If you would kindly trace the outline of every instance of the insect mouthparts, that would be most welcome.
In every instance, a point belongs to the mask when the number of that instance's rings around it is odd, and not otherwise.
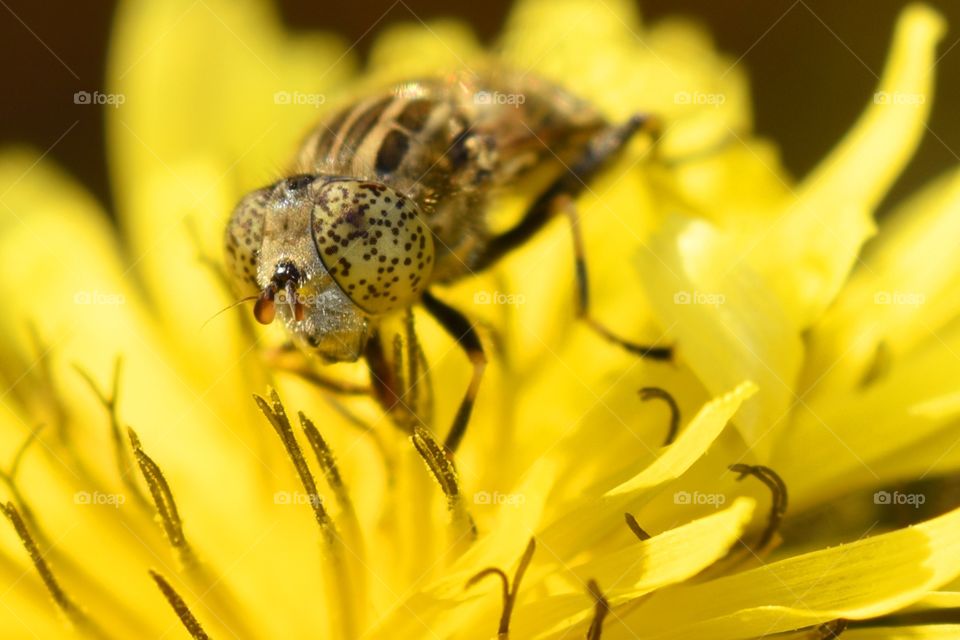
[[[299,284],[301,276],[300,271],[293,262],[287,260],[277,263],[272,280],[278,289],[282,289],[289,283]]]
[[[300,270],[290,261],[281,261],[276,267],[270,282],[257,299],[254,309],[254,317],[262,324],[270,324],[276,316],[276,295],[281,294],[279,302],[286,304],[292,318],[298,321],[303,320],[305,313],[303,305],[298,299],[296,291],[301,279]]]

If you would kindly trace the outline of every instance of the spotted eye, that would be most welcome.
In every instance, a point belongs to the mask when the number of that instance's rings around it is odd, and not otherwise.
[[[312,228],[315,243],[322,262],[335,281],[357,306],[371,314],[381,314],[407,306],[416,301],[428,282],[433,269],[434,247],[431,231],[424,222],[415,203],[407,197],[380,183],[345,180],[328,183],[318,195],[313,213]]]
[[[257,282],[258,262],[263,239],[264,223],[267,205],[267,194],[262,190],[247,195],[235,209],[227,226],[224,239],[226,256],[226,267],[237,293],[244,295],[254,294],[260,290]]]

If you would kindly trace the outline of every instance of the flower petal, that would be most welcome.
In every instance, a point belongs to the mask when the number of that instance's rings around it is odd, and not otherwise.
[[[207,0],[203,2],[178,1],[125,3],[118,8],[108,70],[109,91],[125,96],[123,104],[107,113],[108,149],[118,213],[133,258],[163,321],[176,332],[199,366],[223,347],[211,348],[209,335],[200,335],[201,325],[226,304],[223,288],[197,254],[202,253],[220,265],[226,218],[244,191],[275,180],[277,170],[291,162],[300,138],[346,77],[355,70],[355,61],[338,37],[313,35],[294,38],[283,30],[274,8],[262,0]]]
[[[744,379],[755,381],[759,389],[758,401],[745,408],[736,421],[737,428],[760,459],[767,457],[773,441],[771,430],[781,422],[794,395],[793,386],[802,357],[802,347],[799,336],[791,326],[787,313],[771,290],[766,278],[741,261],[741,253],[735,242],[709,223],[671,216],[651,240],[648,251],[639,254],[639,271],[644,275],[653,311],[676,342],[679,357],[712,394],[718,394]]]
[[[720,640],[766,635],[821,623],[838,618],[863,619],[878,616],[907,606],[957,576],[960,571],[960,509],[916,526],[787,559],[697,585],[681,586],[660,592],[645,605],[611,623],[604,632],[615,638],[631,637],[630,626],[652,637],[670,639],[709,637]]]
[[[813,328],[804,384],[808,397],[816,398],[822,395],[841,395],[854,392],[877,365],[878,349],[890,360],[899,360],[917,346],[937,339],[937,332],[960,312],[960,262],[954,250],[956,237],[960,234],[960,170],[955,169],[939,178],[902,204],[881,224],[879,236],[867,248],[865,256],[834,304]]]
[[[837,149],[804,180],[791,200],[774,219],[770,228],[755,236],[747,261],[767,277],[771,287],[797,328],[804,328],[817,318],[835,297],[856,259],[862,244],[874,231],[872,216],[876,207],[914,151],[924,130],[931,103],[936,46],[946,27],[938,12],[916,3],[904,10],[897,24],[891,54],[873,101]]]
[[[513,636],[525,638],[550,638],[593,616],[593,604],[586,594],[585,586],[588,580],[596,580],[612,606],[644,595],[668,585],[692,577],[727,553],[750,520],[754,507],[754,500],[740,497],[728,508],[667,531],[630,547],[601,555],[575,566],[563,569],[561,576],[574,588],[571,592],[544,598],[521,598],[511,630]],[[555,557],[548,548],[544,550],[550,559]]]

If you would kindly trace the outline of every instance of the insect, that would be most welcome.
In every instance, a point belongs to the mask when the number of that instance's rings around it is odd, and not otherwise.
[[[587,271],[573,198],[585,188],[586,182],[638,132],[653,132],[652,119],[638,115],[620,124],[609,123],[587,102],[544,80],[501,73],[477,76],[463,72],[439,78],[412,81],[346,106],[318,125],[305,140],[288,177],[246,195],[233,212],[225,233],[226,265],[239,293],[255,297],[254,316],[261,323],[271,323],[278,314],[298,351],[331,363],[366,360],[375,399],[402,424],[417,421],[416,410],[401,405],[403,375],[380,334],[384,322],[420,304],[466,352],[474,371],[444,442],[448,454],[455,451],[463,438],[487,360],[480,340],[469,318],[431,293],[432,285],[450,283],[487,268],[532,237],[556,215],[567,214],[572,224],[578,295],[576,312],[602,337],[646,358],[670,359],[670,348],[639,345],[616,336],[590,314]],[[516,223],[504,232],[492,233],[487,222],[491,199],[502,191],[529,189],[535,179],[545,186]]]

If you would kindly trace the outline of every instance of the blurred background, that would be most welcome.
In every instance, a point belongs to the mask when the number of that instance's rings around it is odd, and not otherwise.
[[[642,15],[651,22],[668,15],[683,14],[704,23],[711,31],[719,48],[744,65],[751,80],[757,132],[779,142],[787,169],[800,177],[840,138],[872,96],[888,47],[895,18],[906,3],[898,0],[872,0],[868,2],[838,2],[834,0],[744,0],[722,3],[711,0],[645,0],[639,2]],[[4,60],[5,96],[0,102],[0,144],[27,143],[47,151],[112,209],[108,187],[103,134],[103,108],[73,104],[73,92],[102,88],[110,27],[116,0],[0,0],[0,59]],[[485,43],[494,39],[512,2],[508,0],[451,3],[445,0],[352,0],[348,4],[308,0],[275,0],[286,23],[294,30],[330,29],[349,39],[363,56],[379,28],[391,23],[454,16],[470,24]],[[920,151],[889,197],[884,208],[946,168],[960,163],[960,16],[960,1],[932,0],[952,27],[940,48],[933,114]]]

